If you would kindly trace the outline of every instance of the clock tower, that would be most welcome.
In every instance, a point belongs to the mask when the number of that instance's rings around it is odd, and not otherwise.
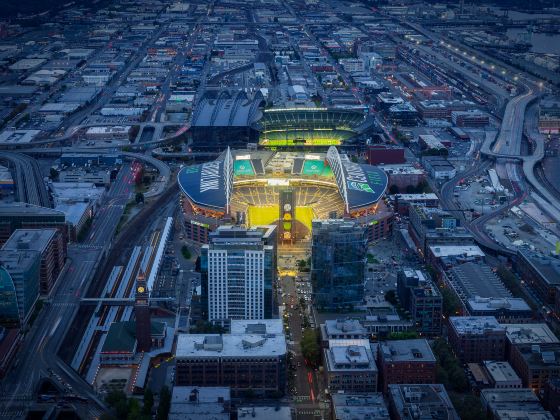
[[[147,352],[151,350],[151,319],[148,299],[149,295],[147,288],[147,284],[144,273],[141,269],[136,280],[135,303],[136,332],[137,348],[137,352]]]

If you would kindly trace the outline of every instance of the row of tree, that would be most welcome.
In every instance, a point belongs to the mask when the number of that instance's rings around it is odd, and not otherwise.
[[[148,388],[144,393],[143,404],[141,404],[139,399],[127,396],[123,391],[113,391],[107,395],[106,400],[107,404],[111,407],[112,413],[106,413],[101,416],[101,420],[150,420],[153,418],[154,402],[154,396],[152,391]],[[160,391],[159,396],[159,403],[155,415],[155,420],[166,420],[169,414],[171,402],[171,392],[167,386],[163,386]]]

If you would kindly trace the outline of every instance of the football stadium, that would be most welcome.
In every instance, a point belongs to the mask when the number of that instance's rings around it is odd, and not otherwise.
[[[391,215],[382,199],[387,186],[387,177],[385,172],[374,166],[355,163],[333,146],[325,153],[279,152],[267,150],[251,151],[244,150],[232,151],[228,148],[214,161],[183,167],[177,176],[181,192],[181,203],[185,220],[187,238],[197,242],[206,243],[210,232],[216,229],[219,224],[233,223],[251,226],[276,224],[281,243],[289,244],[310,238],[312,220],[347,217],[355,218],[367,226],[368,239],[376,240],[386,236],[390,230]]]

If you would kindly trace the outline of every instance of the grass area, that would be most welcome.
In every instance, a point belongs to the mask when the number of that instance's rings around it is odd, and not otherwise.
[[[120,219],[116,229],[115,235],[118,235],[122,229],[122,228],[127,222],[130,216],[130,213],[133,208],[137,205],[135,201],[134,200],[130,200],[125,206],[123,213]]]
[[[181,249],[181,253],[184,258],[188,260],[192,257],[191,253],[189,249],[186,245],[183,245]]]

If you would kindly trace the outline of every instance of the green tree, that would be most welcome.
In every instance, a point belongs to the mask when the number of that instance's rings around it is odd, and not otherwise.
[[[393,184],[389,189],[389,193],[392,195],[399,194],[399,187],[397,185]]]
[[[136,204],[143,203],[144,203],[144,194],[141,192],[137,192],[135,196],[135,200]]]
[[[443,302],[442,309],[444,314],[447,318],[450,316],[454,316],[458,314],[461,308],[461,305],[459,300],[453,291],[448,288],[441,288],[442,300],[442,304]]]
[[[189,249],[186,245],[183,245],[181,249],[181,252],[184,258],[188,260],[189,259],[192,257],[191,253]]]
[[[159,403],[156,416],[156,420],[167,420],[170,408],[171,398],[171,394],[169,389],[167,386],[163,386],[160,391],[159,398]]]
[[[148,387],[145,391],[144,396],[144,401],[142,413],[145,415],[151,416],[151,413],[153,408],[154,402],[154,398],[152,390]]]
[[[128,399],[128,411],[127,420],[135,420],[140,419],[141,415],[141,409],[140,404],[137,399],[133,398],[129,398],[131,399]]]
[[[301,342],[300,344],[301,346],[302,354],[307,361],[311,366],[319,366],[321,361],[321,356],[318,335],[315,329],[308,328],[303,331]]]
[[[59,173],[55,168],[51,167],[49,173],[50,178],[53,180],[57,179],[59,174]]]
[[[115,412],[118,419],[127,419],[129,410],[128,401],[126,394],[122,391],[112,391],[107,395],[106,400],[108,404]]]

